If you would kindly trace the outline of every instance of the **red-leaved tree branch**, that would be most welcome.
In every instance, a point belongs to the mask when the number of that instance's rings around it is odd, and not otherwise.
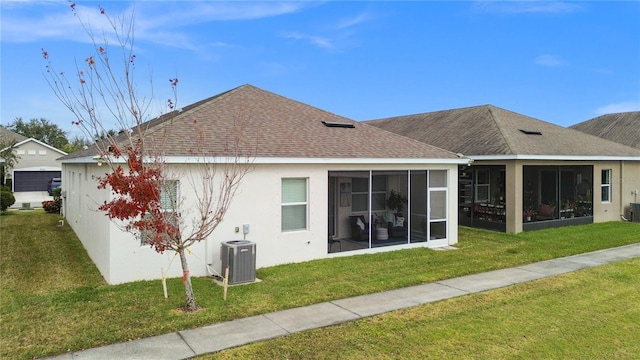
[[[75,116],[74,123],[89,137],[95,139],[95,145],[91,150],[98,162],[106,164],[110,172],[98,178],[98,188],[110,191],[112,196],[98,208],[123,230],[141,238],[157,252],[174,251],[179,255],[183,272],[187,311],[197,310],[197,306],[192,286],[187,256],[189,247],[196,243],[210,238],[227,213],[245,175],[252,170],[252,150],[243,141],[245,114],[241,113],[233,120],[235,125],[223,154],[206,153],[206,138],[195,139],[192,157],[198,159],[181,174],[165,161],[166,142],[172,134],[165,130],[150,129],[148,118],[154,96],[141,97],[135,84],[134,16],[110,17],[102,6],[98,8],[107,25],[100,43],[93,32],[79,16],[77,4],[70,3],[71,9],[91,41],[93,51],[81,62],[76,61],[72,75],[55,69],[48,53],[43,47],[42,54],[45,61],[45,76],[55,95]],[[176,110],[178,77],[169,79],[172,95],[167,101],[168,112],[160,116],[169,122],[180,113]],[[180,198],[176,189],[183,186],[191,186],[195,199]],[[194,133],[203,136],[196,128],[203,125],[193,122]],[[188,207],[183,205],[186,200],[197,205]],[[114,124],[120,133],[109,132]]]

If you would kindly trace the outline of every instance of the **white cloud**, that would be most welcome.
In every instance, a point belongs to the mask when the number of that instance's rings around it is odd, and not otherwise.
[[[175,33],[183,26],[219,21],[237,21],[279,16],[298,12],[312,4],[305,2],[277,2],[271,1],[257,2],[179,1],[143,2],[129,3],[127,8],[122,8],[122,2],[112,7],[107,1],[105,9],[112,20],[135,12],[136,39],[141,40],[157,41],[159,33],[165,33],[170,30]],[[65,2],[29,2],[17,1],[9,8],[3,1],[2,36],[2,42],[31,42],[47,39],[70,41],[86,41],[86,37],[77,35],[82,30],[78,20],[72,15],[69,4]],[[97,3],[91,6],[75,5],[77,13],[86,24],[91,24],[94,31],[101,35],[102,29],[108,30],[110,26],[106,22],[105,16],[100,14]]]
[[[608,68],[607,68],[586,67],[582,69],[587,72],[604,75],[613,75],[614,73],[614,71]]]
[[[289,32],[284,34],[285,39],[286,38],[306,41],[315,46],[327,49],[333,49],[334,45],[332,41],[328,38],[319,36],[311,35],[304,34],[296,32]]]
[[[296,31],[292,31],[283,33],[283,37],[298,40],[305,41],[319,48],[334,50],[338,50],[345,47],[345,44],[348,40],[355,32],[354,27],[372,19],[372,17],[368,12],[364,12],[350,17],[346,17],[334,22],[329,25],[321,26],[317,32],[323,35],[310,35],[312,34]]]
[[[566,64],[568,63],[558,56],[549,54],[545,54],[539,56],[534,59],[534,63],[541,66],[552,67],[558,67],[568,65]]]
[[[479,11],[485,12],[514,14],[525,13],[537,13],[556,14],[573,13],[583,10],[583,6],[574,2],[558,1],[535,0],[533,1],[478,1],[474,4],[474,8]]]
[[[350,18],[344,19],[337,24],[336,29],[343,29],[351,27],[365,22],[369,20],[371,17],[370,15],[366,13],[361,13],[363,14],[360,14]]]
[[[640,111],[640,100],[635,101],[631,101],[616,103],[609,104],[596,109],[595,113],[598,115],[602,115],[606,114],[626,112]]]

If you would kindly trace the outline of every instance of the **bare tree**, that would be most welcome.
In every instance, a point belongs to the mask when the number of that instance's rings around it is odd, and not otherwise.
[[[236,134],[229,134],[233,140],[226,154],[205,154],[195,151],[193,155],[199,160],[188,171],[188,183],[197,195],[196,206],[190,212],[181,205],[184,199],[178,199],[174,181],[185,176],[174,172],[163,156],[166,149],[164,143],[170,134],[156,131],[151,137],[148,119],[154,96],[140,97],[134,77],[136,60],[134,50],[134,16],[110,17],[103,8],[98,7],[109,25],[109,33],[103,31],[103,41],[99,43],[91,30],[78,16],[76,6],[73,2],[70,7],[93,44],[92,53],[81,63],[76,62],[73,76],[54,70],[48,51],[41,49],[46,65],[46,76],[50,86],[57,97],[75,116],[74,124],[95,140],[95,151],[100,160],[110,167],[111,172],[98,179],[98,188],[112,190],[112,199],[98,208],[124,230],[141,237],[158,252],[173,251],[179,255],[183,272],[187,311],[195,311],[197,306],[191,283],[187,254],[190,246],[208,238],[222,221],[244,177],[251,169],[251,156],[241,154],[242,118],[236,119]],[[178,77],[170,79],[173,96],[167,100],[168,112],[157,119],[169,122],[180,114],[176,110]],[[114,124],[123,131],[117,134],[109,133]],[[214,162],[222,156],[225,160]]]

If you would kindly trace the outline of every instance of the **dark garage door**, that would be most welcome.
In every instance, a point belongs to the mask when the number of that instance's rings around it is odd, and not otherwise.
[[[61,171],[14,171],[14,192],[39,191],[47,191],[47,183],[51,178],[56,177],[61,177]]]

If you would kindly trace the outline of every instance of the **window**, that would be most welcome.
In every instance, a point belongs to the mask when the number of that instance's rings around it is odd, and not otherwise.
[[[162,209],[166,211],[172,211],[176,210],[177,206],[177,198],[178,180],[168,180],[162,182],[160,186],[160,201]]]
[[[160,204],[163,211],[169,215],[168,218],[172,225],[179,226],[176,214],[174,213],[177,209],[178,180],[165,180],[160,185]],[[152,233],[150,230],[142,231],[141,238],[141,245],[148,245]],[[149,218],[151,214],[146,214],[145,217]]]
[[[369,199],[369,177],[365,177],[361,178],[352,178],[352,212],[367,212],[369,209],[368,205]],[[383,211],[386,209],[387,189],[387,177],[384,175],[372,175],[372,189],[371,194],[372,204],[371,211]]]
[[[383,211],[386,209],[387,189],[387,177],[383,175],[372,175],[372,192],[371,196],[372,200],[372,211]]]
[[[611,202],[611,169],[605,169],[607,170],[602,170],[601,175],[601,200],[603,203],[607,203]]]
[[[307,230],[308,199],[307,185],[308,181],[307,178],[284,178],[282,181],[282,202],[281,227],[283,232],[286,231]]]
[[[368,199],[369,181],[368,177],[363,178],[359,177],[353,177],[352,180],[352,212],[364,212],[368,211]]]
[[[490,179],[488,170],[477,170],[475,180],[475,202],[489,202],[490,198]]]

